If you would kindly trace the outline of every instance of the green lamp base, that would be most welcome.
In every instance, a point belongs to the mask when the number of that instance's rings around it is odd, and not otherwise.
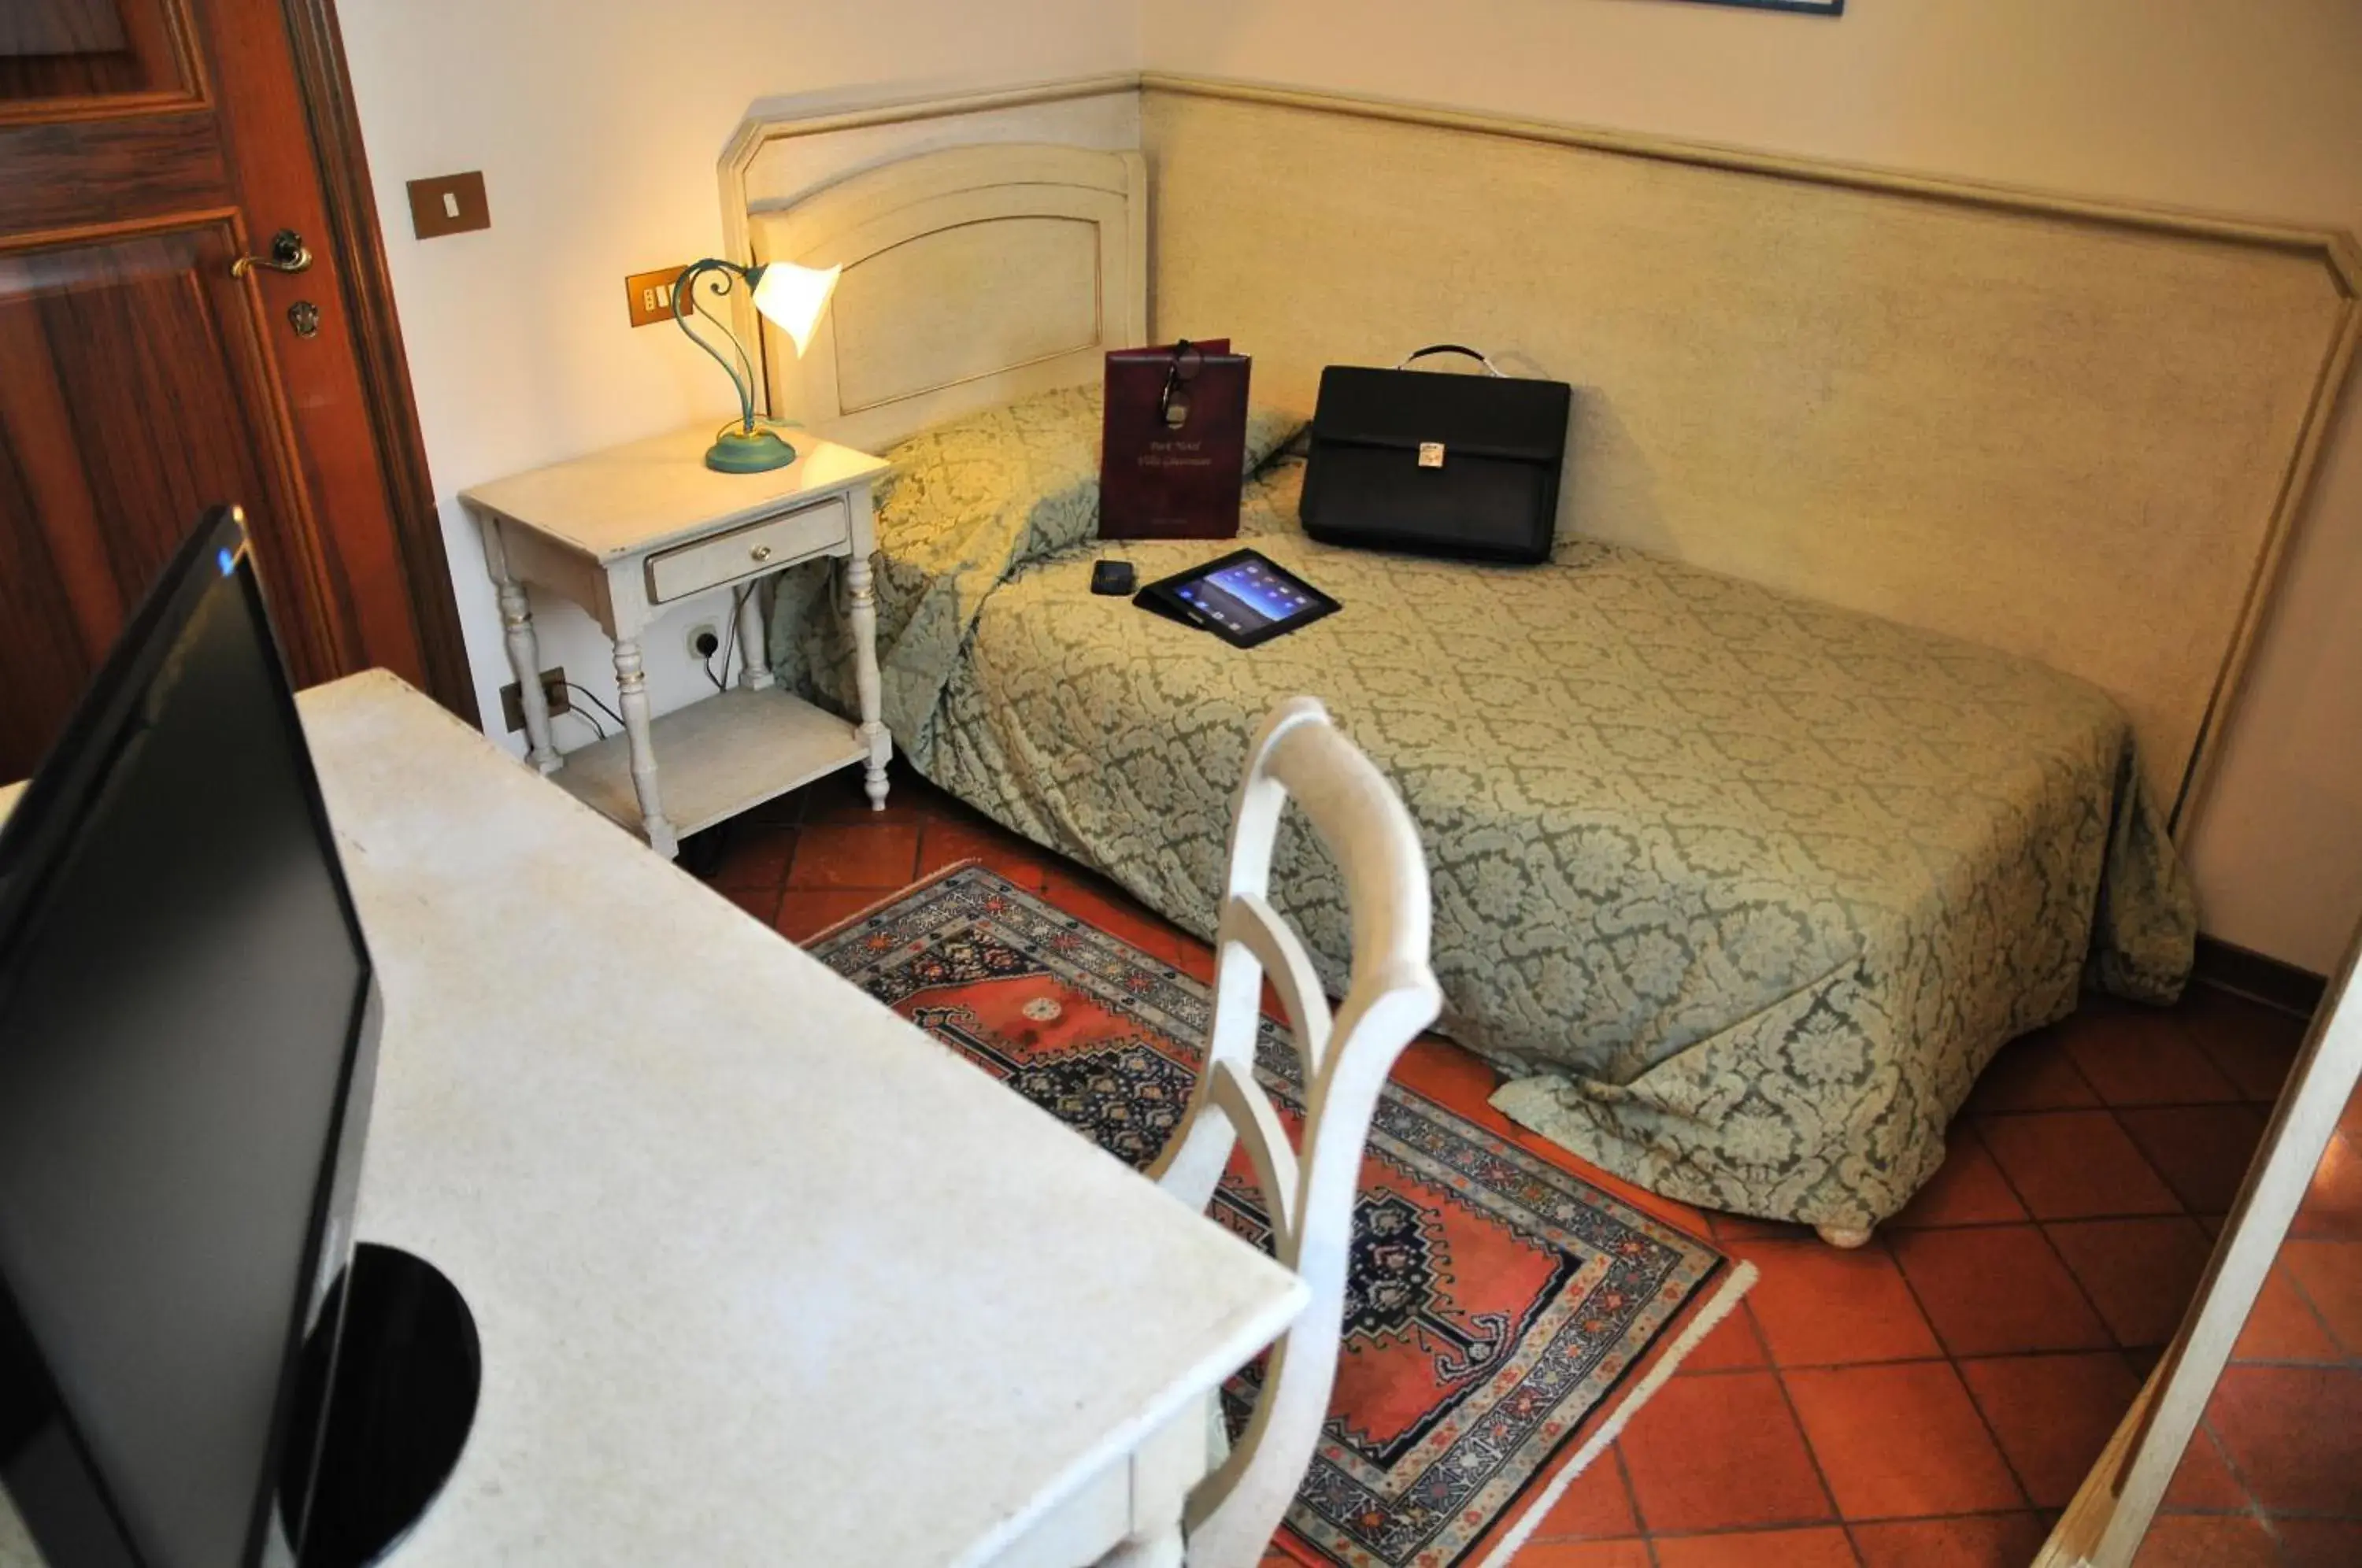
[[[703,458],[708,469],[728,473],[757,473],[774,470],[792,464],[798,458],[795,448],[771,430],[727,428],[720,433]]]

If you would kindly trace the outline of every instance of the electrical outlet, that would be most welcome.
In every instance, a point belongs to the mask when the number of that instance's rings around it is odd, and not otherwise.
[[[673,316],[673,286],[686,263],[655,271],[628,275],[625,281],[631,326],[635,327],[669,321]]]
[[[550,715],[554,717],[572,710],[562,666],[542,671],[541,681]],[[517,733],[524,728],[520,683],[512,682],[502,688],[501,700],[508,733]]]
[[[701,622],[688,628],[686,646],[692,658],[701,661],[710,661],[722,646],[716,624],[710,622]]]

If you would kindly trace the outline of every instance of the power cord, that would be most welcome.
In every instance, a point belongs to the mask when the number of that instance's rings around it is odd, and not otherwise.
[[[747,597],[756,590],[756,584],[751,583],[732,592],[732,611],[727,623],[730,634],[723,638],[723,668],[719,679],[714,678],[709,655],[706,659],[707,673],[718,691],[727,690],[730,680],[732,659],[738,650],[740,640],[736,633]]]
[[[593,693],[578,684],[569,680],[559,682],[567,690],[588,701],[614,723],[619,731],[627,727],[620,715]],[[602,730],[602,738],[606,738]]]
[[[723,661],[721,673],[717,676],[712,666],[713,651],[703,654],[702,666],[707,678],[717,692],[727,690],[731,671],[731,662],[738,648],[737,628],[747,593],[753,592],[756,585],[751,584],[734,591],[726,632],[715,635]]]

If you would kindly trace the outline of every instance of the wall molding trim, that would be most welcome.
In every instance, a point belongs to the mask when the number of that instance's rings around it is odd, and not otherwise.
[[[2351,233],[2335,228],[2279,224],[2194,210],[2124,202],[2032,188],[1915,173],[1887,168],[1482,112],[1400,100],[1340,94],[1224,78],[1145,72],[1137,80],[1142,91],[1290,107],[1762,174],[1822,184],[1912,195],[1988,209],[2087,219],[2096,223],[2262,245],[2317,257],[2335,274],[2346,297],[2362,300],[2362,246]]]
[[[2089,219],[2098,223],[2264,245],[2318,257],[2335,274],[2345,295],[2362,301],[2362,240],[2342,228],[2275,223],[2203,211],[1955,178],[1529,117],[1497,115],[1413,101],[1329,92],[1247,80],[1145,71],[933,92],[901,85],[767,97],[752,103],[718,160],[724,221],[743,220],[743,173],[770,140],[1137,91],[1258,103],[1528,140],[1936,199],[1986,208]]]
[[[2345,231],[1931,175],[1548,121],[1264,83],[1151,72],[1142,75],[1142,97],[1209,100],[1636,158],[2178,241],[2209,241],[2281,256],[2319,269],[2335,310],[2318,360],[2308,365],[2309,385],[2287,460],[2270,475],[2271,502],[2255,512],[2260,544],[2234,586],[2238,607],[2224,658],[2191,699],[2199,714],[2187,760],[2170,782],[2158,781],[2177,839],[2186,843],[2220,763],[2227,719],[2248,670],[2287,553],[2286,545],[2312,491],[2362,339],[2362,246]]]
[[[2241,596],[2235,634],[2205,698],[2195,744],[2168,805],[2176,837],[2186,842],[2218,767],[2227,720],[2246,676],[2296,520],[2307,503],[2362,340],[2362,245],[2346,231],[1942,176],[1432,105],[1230,79],[1150,71],[933,92],[897,87],[758,100],[723,150],[717,169],[727,255],[751,259],[747,174],[767,146],[789,138],[1126,93],[1228,101],[1646,159],[2049,220],[2254,248],[2298,258],[2322,267],[2338,302],[2335,326],[2312,376],[2311,394]]]

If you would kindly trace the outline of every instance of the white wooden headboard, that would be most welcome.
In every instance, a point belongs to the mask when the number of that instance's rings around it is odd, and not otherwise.
[[[786,206],[749,213],[746,230],[755,259],[844,268],[833,300],[804,357],[773,326],[763,332],[770,409],[871,450],[956,414],[1052,388],[1096,381],[1107,351],[1147,340],[1146,171],[1141,153],[1042,144],[993,144],[930,151],[864,171]]]

